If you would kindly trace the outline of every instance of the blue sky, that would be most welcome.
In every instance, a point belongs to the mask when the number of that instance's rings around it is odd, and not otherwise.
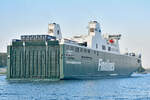
[[[0,0],[0,46],[1,44],[0,51],[5,52],[8,44],[10,43],[11,39],[17,38],[21,35],[26,34],[37,34],[35,33],[46,34],[47,32],[47,27],[48,23],[53,22],[59,23],[64,37],[70,37],[74,35],[87,34],[87,25],[90,20],[96,20],[100,22],[103,33],[110,33],[108,34],[121,33],[123,38],[120,41],[120,45],[121,51],[125,51],[126,47],[130,51],[139,52],[137,53],[142,53],[143,67],[150,67],[149,58],[150,60],[150,52],[149,54],[150,48],[149,44],[150,30],[150,0]]]

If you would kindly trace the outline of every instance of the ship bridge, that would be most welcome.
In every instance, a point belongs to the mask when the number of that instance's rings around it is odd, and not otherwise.
[[[119,42],[121,35],[119,34],[120,35],[115,34],[117,35],[108,35],[106,34],[102,35],[101,28],[100,29],[100,24],[96,21],[91,21],[90,23],[89,21],[88,29],[88,33],[87,35],[75,36],[71,38],[71,40],[76,41],[79,43],[87,43],[87,47],[92,49],[106,52],[116,53],[120,53],[119,44],[118,40]]]

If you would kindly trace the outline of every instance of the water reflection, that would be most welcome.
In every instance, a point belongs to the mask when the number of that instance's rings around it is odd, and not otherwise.
[[[119,78],[107,79],[87,80],[63,80],[54,82],[42,81],[33,81],[35,82],[29,81],[20,81],[22,82],[14,81],[9,81],[5,80],[6,76],[0,76],[0,96],[1,100],[129,100],[135,100],[149,100],[150,98],[150,84],[149,86],[150,80],[150,74],[135,74],[131,77],[127,78]]]

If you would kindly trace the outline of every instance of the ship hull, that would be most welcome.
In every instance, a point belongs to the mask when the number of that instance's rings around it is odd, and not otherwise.
[[[8,56],[7,60],[8,66],[7,75],[7,79],[48,79],[52,80],[69,79],[92,79],[110,77],[125,77],[129,76],[134,72],[140,67],[141,67],[141,63],[140,59],[132,56],[117,54],[100,51],[94,50],[86,47],[73,45],[63,44],[61,44],[57,41],[47,41],[45,44],[45,41],[38,41],[33,42],[33,41],[24,42],[20,41],[15,41],[17,42],[13,42],[11,46],[8,46],[7,52]]]
[[[137,71],[137,69],[142,65],[140,64],[142,63],[138,62],[138,58],[130,56],[118,54],[113,54],[111,53],[94,50],[88,49],[87,50],[87,52],[84,52],[84,48],[85,49],[84,47],[82,52],[80,52],[81,47],[76,47],[74,46],[75,50],[77,48],[79,48],[79,51],[75,52],[74,50],[68,50],[68,49],[67,45],[63,45],[64,47],[63,65],[63,71],[64,79],[92,79],[108,77],[126,77],[130,76],[133,72]],[[88,51],[89,50],[89,53]]]

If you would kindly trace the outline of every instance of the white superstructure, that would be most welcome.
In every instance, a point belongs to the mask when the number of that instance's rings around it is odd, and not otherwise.
[[[58,39],[62,39],[62,36],[59,24],[53,23],[49,24],[48,25],[48,34],[52,36],[54,36]]]
[[[61,39],[62,42],[63,40],[63,43],[68,43],[76,45],[82,44],[82,43],[86,44],[86,47],[90,48],[95,50],[108,52],[115,53],[120,53],[118,41],[120,39],[121,35],[102,35],[101,28],[100,29],[100,24],[96,21],[93,21],[89,22],[88,30],[88,34],[87,35],[75,36],[70,39],[62,39],[61,30],[60,32],[60,27],[59,25],[55,23],[49,24],[49,30],[48,28],[49,32],[48,30],[49,35],[55,36],[57,39]]]

